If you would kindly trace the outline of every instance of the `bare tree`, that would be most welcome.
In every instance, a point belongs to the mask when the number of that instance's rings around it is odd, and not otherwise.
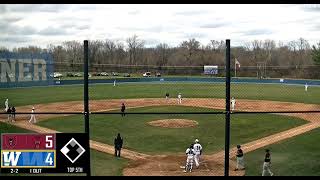
[[[100,62],[107,63],[115,63],[116,43],[109,39],[106,39],[103,43],[101,48],[102,50],[102,56],[98,61],[98,63],[102,63]]]
[[[156,64],[161,70],[161,67],[166,65],[169,59],[169,47],[168,45],[164,43],[161,43],[157,45],[155,51],[156,60]]]
[[[9,52],[10,52],[9,49],[8,49],[5,47],[0,47],[0,53]]]
[[[183,41],[180,46],[184,51],[184,54],[183,52],[185,59],[186,57],[186,63],[187,61],[190,66],[192,59],[193,55],[199,50],[200,46],[200,42],[193,38],[187,41]]]
[[[72,71],[76,70],[75,67],[76,65],[74,64],[78,63],[83,62],[82,59],[82,44],[80,42],[76,41],[67,41],[62,43],[67,55],[65,61],[67,61],[68,65],[69,63]]]
[[[116,58],[116,64],[126,64],[125,59],[126,61],[126,53],[125,49],[124,44],[120,42],[116,42],[116,55],[115,60]]]
[[[129,56],[129,63],[130,65],[135,64],[137,64],[138,55],[141,55],[141,52],[144,46],[144,41],[140,40],[137,35],[133,35],[133,36],[129,38],[126,40],[128,48]]]

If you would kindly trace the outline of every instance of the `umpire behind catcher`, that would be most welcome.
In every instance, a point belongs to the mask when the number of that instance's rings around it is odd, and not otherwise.
[[[119,132],[117,136],[114,140],[115,154],[116,157],[120,157],[122,145],[123,145],[123,139],[120,135],[120,134]]]

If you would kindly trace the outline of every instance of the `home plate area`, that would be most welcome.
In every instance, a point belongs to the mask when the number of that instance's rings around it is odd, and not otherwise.
[[[146,159],[141,159],[134,162],[130,163],[128,167],[124,169],[123,174],[126,176],[224,176],[224,161],[221,159],[216,160],[208,159],[205,157],[200,160],[200,165],[197,169],[194,165],[192,172],[184,172],[184,168],[186,160],[185,156],[161,155],[157,156],[154,156],[150,158]],[[232,171],[235,167],[235,163],[230,163],[230,172],[229,170],[231,176],[240,176],[244,175],[244,171]]]

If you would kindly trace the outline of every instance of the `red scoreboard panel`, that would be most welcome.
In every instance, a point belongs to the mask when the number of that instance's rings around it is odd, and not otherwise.
[[[30,133],[24,134],[18,134],[6,133],[1,135],[1,173],[12,173],[10,174],[25,173],[37,174],[44,173],[87,173],[89,169],[88,161],[89,141],[87,134],[81,133],[68,133],[46,134],[34,134]]]
[[[47,150],[55,150],[55,145],[56,141],[55,134],[11,134],[7,133],[9,134],[2,134],[1,149],[11,150],[28,150],[26,149],[34,150],[38,149]]]

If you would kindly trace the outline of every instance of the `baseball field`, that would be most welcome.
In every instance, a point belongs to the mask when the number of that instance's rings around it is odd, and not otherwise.
[[[193,171],[191,175],[223,175],[224,155],[225,114],[170,114],[170,112],[222,112],[225,107],[225,83],[187,83],[183,82],[169,83],[161,83],[120,83],[115,86],[108,84],[89,84],[90,112],[119,112],[121,103],[126,103],[127,112],[165,112],[169,114],[127,114],[124,118],[119,114],[94,114],[90,115],[92,158],[93,175],[189,175],[182,172],[181,166],[185,165],[185,150],[197,137],[203,147],[203,155],[200,168]],[[276,175],[317,175],[320,163],[315,160],[319,157],[316,140],[319,135],[319,114],[304,114],[300,113],[288,114],[267,113],[269,114],[231,114],[231,146],[230,175],[261,175],[265,148],[270,148],[272,156],[272,169]],[[236,111],[279,111],[318,110],[320,106],[320,87],[312,86],[305,92],[303,85],[266,84],[231,84],[231,96],[236,98]],[[8,97],[10,106],[14,105],[18,112],[30,112],[33,105],[37,112],[83,112],[83,86],[76,85],[71,86],[40,87],[9,89],[0,89],[0,101],[4,102]],[[1,132],[20,132],[24,131],[43,132],[84,132],[84,126],[83,115],[71,115],[57,114],[55,115],[37,115],[38,123],[34,125],[28,124],[29,115],[17,115],[17,121],[11,125],[4,123],[6,117],[1,115]],[[241,144],[245,154],[246,171],[232,171],[235,167],[235,148],[236,144]],[[118,132],[124,137],[124,147],[122,159],[113,157],[113,140]],[[182,104],[177,103],[177,94],[182,93]],[[166,93],[170,94],[169,101],[164,98]]]

